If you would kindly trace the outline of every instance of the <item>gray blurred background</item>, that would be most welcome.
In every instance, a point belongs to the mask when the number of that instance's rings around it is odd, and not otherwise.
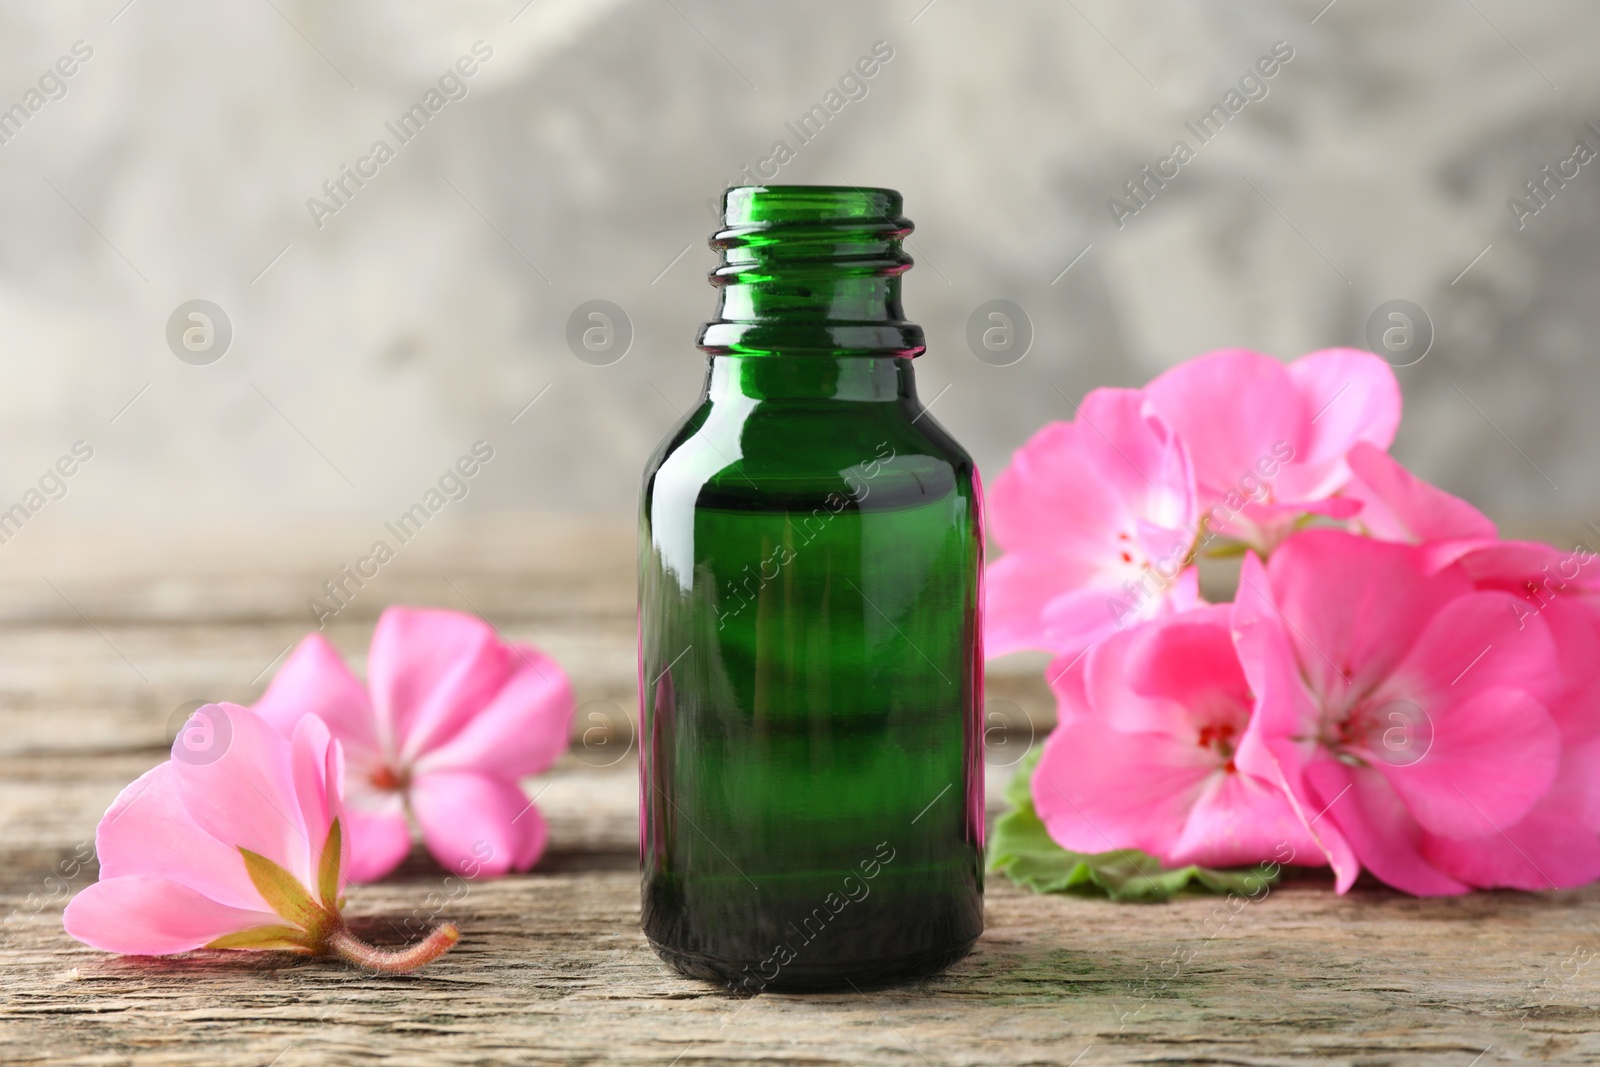
[[[711,309],[708,197],[786,144],[778,181],[895,186],[918,226],[905,304],[931,338],[919,368],[923,396],[992,479],[1018,444],[1097,384],[1135,385],[1177,361],[1218,346],[1251,346],[1287,359],[1326,345],[1369,345],[1369,320],[1390,301],[1409,301],[1392,337],[1407,409],[1396,453],[1421,474],[1474,501],[1509,529],[1574,531],[1600,516],[1596,278],[1600,164],[1575,158],[1578,141],[1600,152],[1600,8],[1573,0],[1519,6],[1507,0],[1114,3],[1110,0],[761,4],[697,0],[456,0],[452,3],[281,0],[0,2],[1,110],[0,206],[0,509],[18,501],[79,440],[94,451],[12,544],[134,528],[293,533],[332,520],[377,535],[480,439],[495,456],[440,517],[448,525],[516,512],[628,522],[644,458],[697,393],[703,369],[693,333]],[[967,344],[968,318],[991,299],[1017,304],[1032,328],[1021,360],[979,359]],[[622,309],[627,351],[574,354],[568,319],[593,299]],[[228,348],[185,351],[168,320],[190,300],[212,301],[232,328]],[[1123,188],[1183,140],[1195,156],[1140,205]],[[387,127],[434,89],[439,108],[406,144]],[[323,190],[346,166],[373,174],[336,201]],[[816,104],[829,121],[804,144],[791,127]],[[1216,105],[1228,119],[1203,143],[1189,127]],[[879,41],[892,58],[840,85]],[[1256,65],[1276,47],[1293,55],[1263,78]],[[444,77],[480,41],[472,76]],[[367,542],[361,533],[328,558],[330,567]],[[381,138],[395,157],[362,164]]]

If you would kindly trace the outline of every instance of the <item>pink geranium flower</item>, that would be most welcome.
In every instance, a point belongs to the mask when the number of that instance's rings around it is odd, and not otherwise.
[[[1542,624],[1555,647],[1554,691],[1547,704],[1562,742],[1562,757],[1550,789],[1520,820],[1474,840],[1428,839],[1425,849],[1431,863],[1471,885],[1541,890],[1583,885],[1600,877],[1600,616],[1595,589],[1595,553],[1580,546],[1568,552],[1538,542],[1498,541],[1459,550],[1454,566],[1467,574],[1475,589],[1500,590],[1507,598],[1507,624],[1517,638]]]
[[[1432,864],[1469,884],[1538,889],[1581,885],[1600,877],[1600,605],[1600,569],[1595,553],[1581,544],[1568,552],[1537,542],[1498,541],[1493,523],[1469,504],[1417,478],[1387,454],[1359,445],[1348,458],[1357,477],[1345,491],[1364,505],[1352,523],[1375,537],[1421,544],[1423,556],[1432,569],[1454,565],[1466,573],[1475,588],[1510,594],[1506,604],[1519,634],[1536,617],[1549,632],[1557,654],[1556,689],[1547,705],[1563,741],[1561,760],[1552,789],[1518,822],[1476,839],[1429,838],[1425,849]]]
[[[343,745],[348,765],[346,823],[351,842],[350,879],[363,883],[393,871],[411,849],[408,809],[419,825],[425,845],[441,865],[469,877],[529,869],[543,851],[547,837],[546,823],[519,786],[519,779],[547,769],[565,749],[572,710],[571,685],[558,664],[535,648],[504,643],[485,621],[454,611],[396,608],[385,610],[375,629],[368,658],[368,686],[361,685],[325,638],[312,633],[295,649],[254,709],[286,732],[307,715],[319,716]]]
[[[460,936],[453,925],[441,927],[411,949],[392,953],[364,944],[348,933],[341,915],[350,848],[341,831],[343,764],[339,746],[317,718],[302,719],[287,737],[238,705],[212,704],[198,709],[173,745],[172,758],[143,775],[121,793],[101,821],[95,838],[101,877],[67,904],[63,921],[69,935],[98,949],[132,955],[166,955],[200,948],[277,949],[339,956],[381,970],[410,970],[445,952]]]
[[[1048,424],[1019,449],[988,495],[986,513],[994,538],[1006,551],[986,572],[985,645],[989,656],[1032,648],[1073,656],[1127,624],[1190,608],[1198,601],[1197,575],[1189,559],[1196,535],[1194,481],[1184,447],[1135,390],[1099,389],[1086,395],[1073,422]]]
[[[1145,388],[1152,408],[1185,443],[1193,463],[1200,498],[1199,509],[1208,529],[1267,552],[1307,515],[1347,518],[1359,508],[1356,502],[1335,496],[1351,478],[1345,456],[1358,441],[1388,448],[1398,427],[1402,398],[1392,369],[1378,355],[1349,348],[1316,351],[1286,365],[1268,356],[1241,348],[1214,352],[1182,363],[1157,377]]]
[[[1519,824],[1550,791],[1562,761],[1562,738],[1550,707],[1560,696],[1557,650],[1544,621],[1536,616],[1519,628],[1511,593],[1479,589],[1461,565],[1432,565],[1425,548],[1379,542],[1336,530],[1310,530],[1284,541],[1266,563],[1247,555],[1233,614],[1236,642],[1258,706],[1239,755],[1240,767],[1262,776],[1277,775],[1329,858],[1343,893],[1363,866],[1392,886],[1419,895],[1460,893],[1475,885],[1509,884],[1501,871],[1477,862],[1473,850]],[[1536,838],[1550,831],[1542,824],[1526,828]]]
[[[1047,740],[1031,785],[1036,808],[1053,839],[1069,850],[1092,853],[1124,848],[1143,849],[1169,865],[1235,866],[1274,861],[1321,864],[1324,855],[1271,773],[1265,777],[1242,770],[1236,758],[1247,733],[1253,698],[1230,639],[1228,606],[1207,607],[1146,623],[1108,638],[1089,653],[1081,667],[1059,671],[1055,685],[1060,707],[1059,725]]]

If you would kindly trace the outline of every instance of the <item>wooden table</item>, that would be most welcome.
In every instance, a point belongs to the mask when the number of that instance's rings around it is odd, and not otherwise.
[[[1469,1064],[1600,1062],[1600,891],[1420,901],[1365,885],[1341,899],[1319,875],[1285,884],[1257,903],[1203,896],[1149,907],[1029,894],[992,880],[987,899],[987,931],[974,954],[941,978],[868,995],[737,997],[668,972],[639,934],[634,759],[624,732],[608,748],[580,746],[535,788],[552,827],[552,848],[535,873],[477,885],[447,901],[443,872],[420,852],[384,884],[353,889],[348,911],[369,938],[398,942],[397,925],[417,909],[458,922],[465,938],[444,960],[411,977],[373,977],[333,963],[274,955],[206,953],[157,961],[111,957],[71,942],[59,926],[63,900],[95,877],[92,861],[70,878],[103,810],[122,785],[162,758],[177,710],[196,699],[252,700],[281,653],[310,627],[304,603],[341,564],[364,552],[374,530],[216,532],[174,540],[121,529],[81,542],[30,529],[0,551],[0,1063],[187,1064],[751,1063],[1022,1064],[1190,1063]],[[511,636],[548,648],[574,675],[583,727],[630,718],[633,698],[632,532],[626,525],[499,523],[420,536],[328,626],[331,638],[359,660],[380,607],[393,601],[477,610]],[[991,672],[991,691],[1046,722],[1048,695],[1026,662]],[[991,773],[991,808],[1007,772]]]

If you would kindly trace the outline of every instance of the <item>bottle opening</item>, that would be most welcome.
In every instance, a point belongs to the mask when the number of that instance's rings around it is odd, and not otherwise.
[[[723,224],[728,228],[787,223],[869,221],[902,223],[908,231],[911,223],[902,217],[903,199],[900,193],[892,189],[813,185],[735,186],[726,190],[723,199]]]

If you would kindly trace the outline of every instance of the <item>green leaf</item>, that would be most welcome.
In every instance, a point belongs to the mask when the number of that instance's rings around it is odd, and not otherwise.
[[[225,935],[207,943],[204,947],[214,949],[283,949],[303,951],[314,951],[314,946],[305,931],[297,927],[274,925],[264,925]]]
[[[290,872],[266,857],[239,846],[251,881],[267,903],[276,913],[289,922],[307,931],[318,932],[327,923],[329,916],[311,897],[306,888]]]
[[[324,908],[331,911],[338,911],[340,907],[338,896],[342,842],[342,833],[340,820],[335,818],[331,824],[320,859],[318,875],[320,899]]]
[[[1175,869],[1164,868],[1156,857],[1137,850],[1126,849],[1094,854],[1070,852],[1052,840],[1033,806],[1030,787],[1040,750],[1035,748],[1020,764],[1003,795],[1014,808],[997,820],[990,840],[988,870],[1008,875],[1016,884],[1041,892],[1067,892],[1129,902],[1160,902],[1183,890],[1205,890],[1254,896],[1278,879],[1281,869],[1276,863],[1248,868],[1220,870],[1191,866]]]

